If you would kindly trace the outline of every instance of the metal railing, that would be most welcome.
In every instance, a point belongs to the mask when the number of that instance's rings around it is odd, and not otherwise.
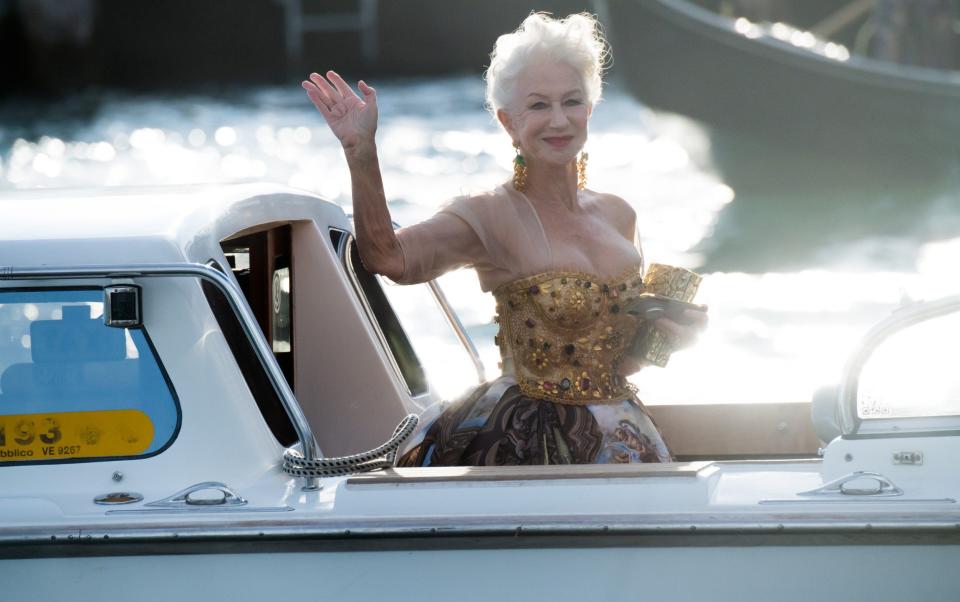
[[[486,369],[473,342],[439,284],[436,280],[430,280],[426,284],[452,330],[469,356],[478,376],[478,382],[482,385],[486,380]],[[337,253],[341,261],[351,278],[356,282],[356,278],[347,253],[351,242],[356,239],[351,232],[340,231],[344,233],[337,247]],[[379,326],[375,324],[378,334],[386,346],[386,341]],[[368,313],[373,321],[377,322],[368,307]],[[393,221],[394,229],[399,229],[400,225]],[[348,218],[352,219],[352,215],[348,213]],[[399,374],[399,368],[396,368]]]
[[[440,307],[449,325],[466,350],[477,372],[479,383],[483,384],[486,380],[486,373],[484,365],[475,346],[466,331],[460,320],[436,280],[430,280],[428,285],[436,301]]]

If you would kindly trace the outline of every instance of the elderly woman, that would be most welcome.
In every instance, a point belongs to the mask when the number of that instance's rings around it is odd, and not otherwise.
[[[670,451],[625,376],[642,367],[627,351],[639,327],[638,319],[621,308],[643,291],[641,254],[634,242],[636,217],[630,205],[619,197],[586,189],[586,154],[582,152],[593,107],[600,100],[606,46],[592,16],[577,14],[558,20],[542,14],[531,14],[516,32],[498,38],[486,74],[488,106],[512,140],[516,153],[513,179],[486,193],[455,199],[427,221],[394,231],[385,199],[376,151],[377,91],[360,80],[358,97],[337,73],[313,74],[302,85],[342,145],[350,168],[358,247],[365,267],[400,283],[422,283],[456,267],[471,266],[477,271],[482,289],[496,297],[503,376],[423,418],[423,428],[401,459],[401,465],[506,465],[670,461]],[[677,340],[686,340],[703,324],[703,315],[690,315],[688,326],[663,318],[654,324]]]

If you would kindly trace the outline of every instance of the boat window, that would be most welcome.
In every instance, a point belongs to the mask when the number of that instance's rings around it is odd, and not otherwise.
[[[423,395],[430,390],[423,367],[401,324],[376,276],[367,271],[360,261],[353,237],[343,231],[331,229],[331,240],[343,260],[355,289],[361,297],[375,327],[379,329],[380,335],[395,363],[395,367],[407,386],[409,393],[413,396]]]
[[[960,373],[956,368],[956,342],[960,329],[960,312],[930,319],[895,333],[881,343],[867,361],[859,377],[857,401],[859,416],[864,419],[922,417],[960,416]]]
[[[298,440],[297,434],[278,394],[259,361],[251,343],[245,333],[239,319],[231,307],[225,295],[219,288],[208,282],[202,280],[202,289],[233,356],[236,360],[241,373],[269,428],[279,443],[286,448]]]
[[[0,291],[0,466],[37,463],[126,459],[155,455],[171,444],[179,429],[181,413],[178,400],[145,329],[107,327],[103,320],[103,289],[33,289]]]
[[[221,246],[237,281],[266,338],[270,343],[277,361],[290,386],[294,387],[294,348],[292,336],[293,327],[292,320],[293,313],[291,292],[292,282],[295,277],[291,259],[291,226],[281,225],[267,230],[223,241]]]

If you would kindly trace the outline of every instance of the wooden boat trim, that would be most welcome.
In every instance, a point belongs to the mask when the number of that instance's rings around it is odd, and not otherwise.
[[[807,402],[786,402],[788,403],[736,404],[686,404],[647,406],[675,457],[681,460],[709,459],[782,458],[814,458],[822,444],[814,431],[811,419],[811,404]]]

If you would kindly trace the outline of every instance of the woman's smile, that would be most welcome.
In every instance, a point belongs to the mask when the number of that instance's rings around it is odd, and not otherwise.
[[[588,123],[592,108],[585,98],[583,74],[566,62],[545,55],[534,59],[517,75],[512,103],[509,109],[498,109],[498,116],[528,164],[540,169],[545,166],[569,166],[577,157],[586,140]]]
[[[573,140],[573,136],[560,136],[556,137],[546,137],[542,139],[552,146],[559,149],[565,147]]]

